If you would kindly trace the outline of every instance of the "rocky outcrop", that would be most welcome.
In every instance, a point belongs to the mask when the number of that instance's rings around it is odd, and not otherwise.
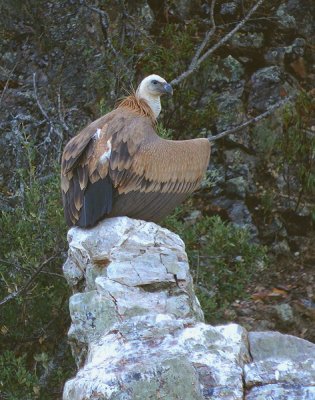
[[[304,340],[274,332],[253,332],[248,334],[244,328],[235,324],[213,327],[203,322],[203,314],[195,294],[183,242],[177,235],[152,223],[121,217],[103,221],[95,228],[88,230],[73,228],[68,232],[69,255],[64,267],[64,274],[74,293],[70,299],[70,311],[72,322],[69,332],[69,337],[79,370],[76,376],[65,384],[63,400],[112,399],[142,399],[182,399],[189,400],[214,399],[239,400],[266,399],[270,395],[274,399],[313,399],[315,395],[315,345]]]

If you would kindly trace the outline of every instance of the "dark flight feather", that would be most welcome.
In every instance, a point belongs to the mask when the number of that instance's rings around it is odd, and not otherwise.
[[[80,211],[80,217],[76,224],[81,227],[85,228],[93,226],[105,215],[110,213],[112,209],[113,187],[110,179],[108,176],[104,179],[101,179],[94,183],[93,184],[89,182],[86,189],[84,194],[83,203],[82,207]]]

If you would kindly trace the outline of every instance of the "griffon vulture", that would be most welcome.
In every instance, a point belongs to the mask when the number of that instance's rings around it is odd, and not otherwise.
[[[207,139],[196,139],[181,141],[166,140],[159,137],[156,131],[156,120],[161,110],[160,96],[167,93],[172,95],[172,86],[158,75],[150,75],[141,82],[135,94],[123,99],[113,111],[94,121],[68,142],[62,155],[61,183],[63,202],[66,221],[69,226],[92,227],[100,220],[106,217],[124,216],[156,222],[165,217],[191,193],[198,187],[208,165],[210,154],[210,145]]]

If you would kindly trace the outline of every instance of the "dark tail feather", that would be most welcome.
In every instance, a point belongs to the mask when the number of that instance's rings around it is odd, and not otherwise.
[[[76,225],[85,228],[94,226],[101,218],[110,213],[112,209],[113,193],[113,189],[111,181],[108,176],[105,178],[100,180],[93,184],[89,182],[84,194],[83,205],[80,211],[80,217]]]
[[[62,197],[64,212],[65,219],[68,226],[70,227],[74,225],[72,219],[71,221],[70,213],[70,209],[69,200],[67,196],[62,192]]]

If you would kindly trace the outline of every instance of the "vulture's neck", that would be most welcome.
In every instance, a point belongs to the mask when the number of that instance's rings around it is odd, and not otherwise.
[[[161,107],[160,96],[155,96],[151,94],[144,88],[140,85],[137,90],[136,95],[139,99],[142,99],[146,101],[152,110],[156,119],[157,119],[161,111]]]
[[[160,96],[153,96],[149,97],[149,95],[147,98],[143,97],[143,98],[148,104],[152,110],[156,119],[157,119],[161,111],[161,107]],[[140,99],[142,98],[141,96]]]

